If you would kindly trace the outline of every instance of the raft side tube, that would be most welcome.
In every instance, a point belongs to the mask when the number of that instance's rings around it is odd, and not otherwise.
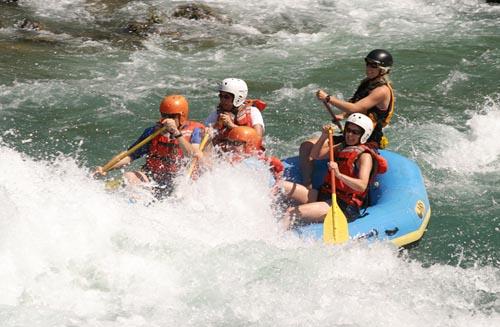
[[[405,157],[391,151],[381,150],[381,154],[388,162],[388,171],[384,174],[378,175],[375,182],[371,187],[369,197],[371,204],[363,213],[361,217],[349,223],[349,234],[351,239],[364,238],[371,240],[377,239],[382,240],[389,240],[398,246],[403,246],[418,241],[423,235],[429,221],[431,210],[422,175],[416,163]],[[293,157],[283,160],[286,164],[285,179],[301,183],[298,157]],[[304,238],[322,239],[323,229],[323,224],[309,224],[296,229],[297,233]],[[313,187],[317,188],[321,185],[326,173],[326,160],[314,161]]]

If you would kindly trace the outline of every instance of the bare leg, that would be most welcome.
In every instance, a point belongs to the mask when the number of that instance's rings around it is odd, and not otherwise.
[[[309,223],[319,223],[323,222],[327,213],[331,206],[326,202],[320,201],[316,202],[308,203],[288,208],[282,221],[282,225],[285,230],[292,228],[296,220]]]
[[[283,181],[283,187],[285,196],[296,201],[301,204],[303,204],[316,201],[318,196],[318,190],[312,189],[307,188],[303,185],[287,181]]]
[[[284,181],[283,185],[285,196],[294,200],[300,205],[289,207],[286,211],[284,216],[281,222],[283,229],[287,230],[291,228],[296,220],[307,222],[322,222],[330,206],[328,203],[323,201],[317,202],[319,192],[315,189],[309,189],[300,184]]]
[[[131,172],[125,172],[123,176],[125,180],[126,180],[128,185],[139,185],[149,183],[149,178],[143,172],[139,171],[133,171]]]
[[[299,149],[299,167],[301,172],[302,178],[302,184],[307,188],[311,188],[312,184],[313,160],[310,155],[313,147],[316,142],[317,142],[318,138],[315,138],[304,141],[300,146]]]

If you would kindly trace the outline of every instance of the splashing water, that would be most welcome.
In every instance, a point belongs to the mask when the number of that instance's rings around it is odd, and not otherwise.
[[[497,101],[488,100],[482,109],[473,113],[471,118],[465,122],[465,126],[468,128],[464,133],[452,127],[440,125],[434,125],[430,126],[431,129],[438,130],[442,133],[441,137],[435,138],[439,142],[434,152],[440,156],[435,157],[433,164],[437,169],[447,169],[459,171],[463,173],[473,173],[480,172],[484,173],[496,171],[500,169],[500,143],[497,141],[500,137],[500,108]]]
[[[499,116],[498,85],[499,56],[498,21],[500,7],[473,0],[430,2],[426,0],[354,1],[258,1],[249,5],[240,1],[201,1],[231,21],[172,19],[169,14],[181,2],[160,0],[150,1],[51,1],[25,0],[13,5],[0,4],[0,136],[4,138],[0,150],[0,326],[197,326],[204,325],[303,326],[383,326],[401,324],[408,326],[500,326],[498,239]],[[223,164],[191,184],[180,178],[176,195],[161,202],[129,201],[129,190],[107,193],[101,182],[89,178],[86,166],[94,166],[126,147],[156,117],[159,99],[170,92],[182,92],[190,99],[191,117],[202,121],[217,104],[215,83],[223,77],[242,77],[249,83],[251,97],[261,97],[269,103],[265,115],[268,150],[287,156],[296,154],[299,144],[330,118],[312,94],[320,87],[346,100],[352,93],[365,67],[362,59],[370,48],[388,48],[395,57],[394,80],[398,108],[389,131],[391,149],[416,160],[422,168],[434,213],[427,234],[418,247],[401,253],[388,243],[354,243],[335,248],[299,239],[294,233],[282,233],[275,224],[279,214],[272,209],[265,173]],[[129,22],[146,20],[153,8],[163,20],[153,34],[139,39],[121,32]],[[16,21],[25,17],[40,21],[47,29],[37,32],[16,29]]]
[[[81,326],[125,326],[161,325],[168,322],[186,326],[228,323],[288,326],[309,320],[314,325],[327,323],[365,325],[375,320],[379,326],[404,321],[409,327],[441,321],[446,325],[486,326],[499,319],[492,296],[499,291],[498,275],[490,268],[462,270],[447,266],[434,265],[428,269],[400,255],[392,245],[356,243],[335,248],[300,240],[292,234],[280,234],[274,218],[265,174],[252,169],[223,165],[204,175],[194,184],[182,178],[176,196],[148,206],[128,202],[122,193],[106,193],[100,182],[89,179],[86,172],[71,159],[62,157],[50,162],[35,161],[13,150],[2,146],[0,169],[14,171],[0,178],[0,200],[2,207],[0,259],[2,267],[0,282],[3,325],[28,324],[38,321],[38,325],[71,324]]]

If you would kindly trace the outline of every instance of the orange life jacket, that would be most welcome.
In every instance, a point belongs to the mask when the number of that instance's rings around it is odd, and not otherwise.
[[[373,165],[368,186],[364,191],[360,192],[351,188],[337,178],[335,176],[336,196],[348,205],[354,206],[358,208],[362,207],[364,203],[369,190],[369,187],[374,181],[376,174],[382,174],[386,172],[388,167],[387,161],[379,154],[371,148],[365,145],[358,145],[356,146],[348,146],[341,149],[336,149],[335,160],[337,162],[340,172],[350,177],[358,178],[358,170],[356,166],[356,161],[361,154],[367,152],[372,156],[373,161]],[[331,171],[329,170],[319,191],[321,192],[332,194],[331,179]]]
[[[178,139],[173,138],[171,137],[160,134],[151,141],[148,155],[146,160],[145,169],[151,173],[156,181],[160,181],[169,175],[177,173],[181,166],[181,161],[184,157],[184,155]],[[204,125],[200,123],[191,121],[186,121],[184,125],[181,127],[180,131],[185,139],[190,143],[192,134],[195,128],[199,128],[204,129]]]

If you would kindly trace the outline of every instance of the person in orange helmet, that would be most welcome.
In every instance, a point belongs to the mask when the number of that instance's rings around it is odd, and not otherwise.
[[[228,133],[227,138],[224,142],[224,150],[232,152],[249,154],[260,153],[264,151],[262,144],[262,138],[255,129],[245,126],[239,126],[234,128]]]
[[[131,148],[152,134],[159,128],[163,126],[167,126],[166,131],[160,134],[128,156],[115,164],[111,169],[117,169],[127,165],[136,159],[146,156],[146,161],[141,170],[127,172],[123,175],[128,185],[135,185],[156,182],[155,194],[160,196],[167,195],[172,191],[173,187],[172,181],[183,165],[183,159],[186,157],[201,156],[199,146],[205,129],[203,124],[189,120],[189,104],[185,97],[180,95],[170,95],[163,98],[160,104],[159,109],[161,117],[159,121],[153,126],[146,128],[142,134],[129,148]],[[101,167],[97,167],[95,173],[101,175],[106,174]]]
[[[222,141],[221,148],[223,151],[230,154],[230,160],[233,162],[244,162],[250,166],[254,166],[256,162],[264,163],[269,167],[274,179],[272,183],[273,184],[280,179],[284,170],[284,166],[278,158],[274,157],[267,157],[265,154],[265,150],[262,144],[262,138],[254,128],[246,126],[236,126],[228,134],[226,139]],[[252,161],[252,159],[257,159],[257,161]]]

